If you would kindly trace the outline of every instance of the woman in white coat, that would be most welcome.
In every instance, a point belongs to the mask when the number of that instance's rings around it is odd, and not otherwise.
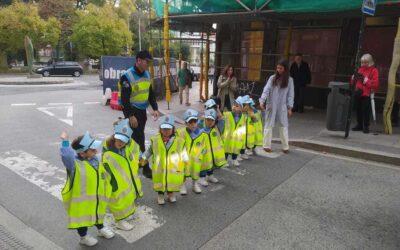
[[[261,108],[265,113],[265,121],[263,145],[264,151],[268,152],[272,152],[271,146],[272,136],[272,131],[276,123],[278,124],[283,151],[284,153],[288,153],[289,148],[288,139],[288,118],[291,117],[294,99],[294,85],[293,80],[289,75],[288,62],[282,59],[277,65],[275,74],[271,76],[268,80],[261,97],[259,100]]]

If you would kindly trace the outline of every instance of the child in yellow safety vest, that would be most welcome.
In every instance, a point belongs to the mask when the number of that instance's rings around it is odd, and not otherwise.
[[[253,111],[256,118],[256,122],[254,123],[255,131],[255,139],[254,146],[252,150],[248,150],[248,153],[249,155],[256,154],[256,147],[262,147],[263,145],[263,116],[262,112],[255,107],[255,103],[253,99],[251,98],[250,97],[251,104],[250,102],[250,106]]]
[[[232,106],[232,112],[224,112],[223,115],[224,130],[223,128],[222,138],[224,142],[224,147],[226,159],[228,158],[230,154],[231,157],[230,165],[237,166],[241,166],[237,158],[240,153],[244,153],[243,149],[246,133],[246,124],[245,117],[242,113],[243,103],[243,97],[239,96],[234,102]]]
[[[210,147],[208,149],[210,153],[205,155],[212,158],[207,160],[205,156],[204,161],[212,163],[212,168],[208,170],[200,171],[200,184],[203,186],[209,186],[208,182],[214,183],[218,183],[218,179],[214,175],[214,170],[220,168],[226,164],[225,154],[224,147],[219,130],[216,125],[216,122],[218,118],[217,112],[213,109],[209,109],[205,111],[204,119],[204,123],[205,127],[201,130],[207,135],[207,139],[209,142]]]
[[[146,164],[150,157],[152,157],[152,179],[154,191],[158,192],[158,205],[165,205],[165,193],[167,193],[168,201],[172,203],[176,202],[176,198],[173,192],[179,192],[184,181],[185,171],[188,165],[189,158],[186,151],[185,144],[183,139],[175,135],[175,127],[174,125],[175,117],[171,115],[167,115],[160,118],[160,133],[151,138],[151,144],[143,154],[141,157],[141,164],[142,166]]]
[[[240,159],[249,159],[248,155],[252,155],[254,151],[251,151],[255,148],[256,130],[256,126],[257,118],[251,106],[252,99],[247,95],[242,98],[243,107],[242,111],[245,117],[246,129],[244,145],[243,146],[240,157],[237,158]]]
[[[114,126],[114,134],[107,139],[103,146],[103,152],[102,159],[103,165],[107,167],[114,178],[115,182],[111,183],[113,188],[109,206],[110,210],[116,221],[116,228],[127,231],[134,229],[133,227],[128,221],[136,211],[135,201],[138,197],[142,197],[143,193],[141,189],[141,182],[138,173],[140,148],[138,144],[133,140],[131,138],[133,131],[130,126],[129,119],[120,119]]]
[[[97,239],[87,234],[88,227],[92,226],[96,226],[98,230],[98,235],[108,239],[114,237],[114,232],[109,228],[103,225],[104,218],[109,199],[111,196],[112,188],[110,184],[111,178],[106,169],[96,156],[97,150],[101,145],[101,141],[94,140],[87,131],[84,135],[74,139],[71,146],[69,142],[67,133],[63,132],[60,136],[62,140],[62,145],[60,151],[62,161],[66,168],[67,172],[67,178],[66,183],[62,191],[62,198],[68,217],[68,229],[76,229],[81,238],[79,243],[85,245],[92,246],[97,244]]]
[[[177,131],[177,135],[184,139],[186,147],[187,152],[189,157],[189,165],[185,174],[185,177],[191,177],[193,182],[192,190],[199,195],[202,191],[199,184],[200,172],[209,170],[212,168],[211,157],[207,155],[210,154],[209,149],[210,145],[207,139],[207,135],[200,130],[197,126],[198,118],[198,111],[191,109],[189,109],[184,112],[183,117],[187,127],[179,128]],[[187,195],[187,190],[186,185],[184,182],[180,191],[181,195]]]

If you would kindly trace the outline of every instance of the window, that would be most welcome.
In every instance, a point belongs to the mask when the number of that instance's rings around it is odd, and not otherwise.
[[[241,50],[241,79],[244,79],[254,81],[259,81],[260,79],[261,67],[262,61],[263,45],[264,31],[242,31]]]

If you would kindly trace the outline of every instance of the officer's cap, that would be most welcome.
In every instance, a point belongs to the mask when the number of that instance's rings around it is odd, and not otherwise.
[[[120,120],[114,127],[114,138],[123,141],[124,143],[128,143],[133,133],[133,131],[130,126],[129,121],[129,119],[122,119],[124,120]]]
[[[193,119],[198,120],[198,111],[197,111],[193,109],[189,109],[185,111],[183,115],[183,120],[185,120],[185,122],[188,122]]]
[[[204,105],[205,109],[211,109],[216,107],[217,106],[216,102],[212,99],[210,99],[206,101]]]
[[[148,60],[153,60],[153,59],[150,53],[146,50],[141,50],[143,51],[138,52],[136,56],[136,59],[140,59],[139,58],[141,59]]]
[[[165,115],[160,118],[160,128],[165,129],[172,129],[174,127],[175,117],[172,115]]]
[[[96,140],[91,137],[88,131],[84,134],[84,135],[80,142],[78,143],[83,147],[76,150],[74,150],[78,153],[83,152],[89,149],[97,149],[101,146],[102,142],[100,140]]]
[[[205,118],[209,118],[215,120],[217,119],[217,112],[213,109],[208,109],[210,110],[206,110],[205,113]]]

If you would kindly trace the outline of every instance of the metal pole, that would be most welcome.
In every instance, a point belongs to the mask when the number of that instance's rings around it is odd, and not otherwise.
[[[361,19],[361,23],[359,35],[357,51],[353,75],[355,76],[358,71],[358,69],[360,62],[360,57],[362,48],[363,36],[365,28],[365,20],[366,18],[364,13],[362,13]],[[352,108],[354,103],[355,93],[355,87],[356,83],[354,81],[350,88],[351,90],[351,97],[350,104],[348,110],[346,126],[345,131],[345,137],[343,138],[348,138],[349,132],[350,131],[351,119]]]
[[[171,96],[169,80],[170,76],[169,63],[169,34],[168,7],[168,0],[166,0],[164,6],[164,58],[166,70],[166,79],[165,83],[166,91],[166,99],[168,106],[168,111],[169,109],[169,105],[171,100]]]

